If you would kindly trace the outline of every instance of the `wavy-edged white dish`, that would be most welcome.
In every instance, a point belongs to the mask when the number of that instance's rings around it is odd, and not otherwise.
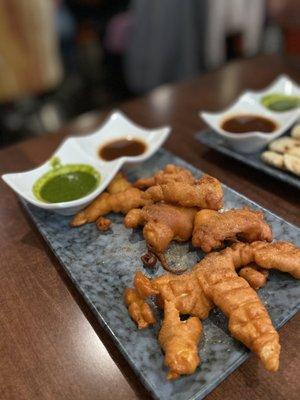
[[[282,74],[277,78],[269,85],[265,89],[256,91],[247,91],[247,93],[251,93],[253,99],[260,103],[262,98],[266,95],[270,93],[281,93],[285,95],[296,96],[300,96],[300,86],[290,78],[286,75]],[[292,114],[300,111],[298,106],[298,108],[290,110],[278,112],[274,112],[274,114]]]
[[[72,215],[87,205],[104,190],[123,165],[125,163],[141,162],[149,158],[161,147],[168,137],[171,131],[171,127],[167,126],[156,129],[146,129],[132,122],[121,112],[115,110],[107,119],[101,127],[91,134],[81,136],[71,137],[65,140],[53,154],[51,158],[55,156],[59,158],[62,164],[88,164],[95,168],[101,175],[101,179],[100,183],[94,191],[86,196],[76,200],[72,201],[57,203],[49,203],[38,200],[32,191],[33,183],[45,173],[51,169],[50,161],[48,160],[37,168],[24,172],[12,173],[2,175],[2,179],[20,196],[33,205],[65,215]],[[110,161],[102,160],[98,155],[98,151],[100,147],[118,138],[125,138],[123,137],[139,139],[143,141],[147,144],[147,149],[142,155],[129,157],[123,157]]]
[[[280,136],[292,126],[300,116],[300,109],[299,107],[289,111],[281,112],[274,112],[264,107],[261,103],[261,98],[267,94],[279,92],[288,95],[296,95],[300,96],[300,87],[294,82],[286,76],[282,75],[266,88],[260,91],[248,91],[243,94],[230,106],[224,110],[216,113],[206,112],[199,112],[199,116],[212,128],[215,133],[223,137],[227,144],[238,152],[249,154],[260,150],[270,142]],[[224,120],[239,114],[243,114],[259,116],[270,119],[276,123],[277,127],[272,133],[252,132],[239,134],[227,132],[220,127]]]

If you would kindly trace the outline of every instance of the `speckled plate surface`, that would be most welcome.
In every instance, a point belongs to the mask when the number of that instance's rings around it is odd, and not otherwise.
[[[223,138],[217,135],[211,130],[207,130],[207,131],[196,134],[196,139],[200,141],[200,142],[217,151],[244,163],[274,177],[299,189],[300,189],[300,178],[288,172],[283,171],[277,168],[271,166],[265,163],[261,159],[261,154],[264,150],[249,154],[245,154],[238,152],[231,148],[227,146]]]
[[[166,400],[181,400],[202,399],[247,358],[249,353],[245,347],[231,337],[227,329],[227,319],[221,312],[214,310],[204,322],[204,332],[200,345],[201,365],[193,375],[184,377],[172,382],[165,380],[166,369],[163,365],[163,356],[157,340],[158,326],[139,331],[128,315],[122,297],[124,288],[132,284],[133,275],[138,268],[142,268],[140,257],[146,250],[145,243],[139,230],[126,230],[122,223],[122,216],[112,215],[113,225],[110,231],[101,234],[93,223],[73,230],[68,225],[70,218],[45,211],[25,203],[25,207],[66,271],[97,317],[101,325],[109,331],[118,347],[154,398]],[[258,293],[268,309],[275,325],[278,329],[293,316],[299,308],[300,286],[298,282],[286,274],[272,272],[268,284]],[[196,176],[201,176],[201,172],[168,152],[160,150],[154,157],[140,165],[131,165],[127,170],[130,179],[146,176],[168,163],[175,163],[189,168]],[[300,229],[288,223],[264,209],[267,221],[271,224],[275,238],[293,242],[300,245]],[[196,251],[188,244],[172,244],[167,256],[174,264],[185,263],[191,267],[202,257],[202,253]],[[263,208],[225,186],[225,208],[249,206],[255,209]],[[162,274],[161,266],[154,274]]]

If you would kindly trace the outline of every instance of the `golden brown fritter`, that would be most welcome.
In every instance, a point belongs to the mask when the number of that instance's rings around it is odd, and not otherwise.
[[[271,243],[262,242],[261,240],[250,244],[242,243],[236,243],[227,250],[231,252],[236,268],[249,264],[253,262],[260,267],[266,269],[275,269],[283,272],[287,272],[297,279],[300,279],[300,248],[291,243],[287,242],[279,241]]]
[[[291,274],[295,279],[300,279],[300,249],[291,243],[279,241],[263,247],[263,244],[257,243],[254,257],[254,261],[261,267],[267,269],[276,269]]]
[[[194,228],[192,242],[195,247],[200,247],[205,253],[222,247],[224,241],[234,241],[241,239],[250,242],[261,240],[272,241],[272,233],[270,228],[264,220],[263,213],[257,211],[253,211],[249,209],[233,209],[222,213],[211,210],[200,210],[195,217]]]
[[[96,225],[99,230],[102,231],[107,231],[111,226],[111,220],[107,218],[100,216],[96,221]]]
[[[179,276],[172,274],[165,274],[151,280],[144,275],[141,271],[137,271],[134,280],[134,285],[140,296],[144,299],[150,296],[157,296],[157,303],[162,309],[165,300],[173,302],[180,313],[198,317],[202,319],[206,318],[214,305],[204,293],[197,279],[195,279],[192,271]]]
[[[132,187],[132,185],[127,179],[125,175],[121,172],[120,172],[116,174],[116,175],[112,180],[108,186],[106,191],[111,194],[114,194],[122,192],[131,187]]]
[[[267,370],[272,371],[277,371],[279,364],[280,347],[278,334],[273,326],[270,318],[266,309],[260,300],[255,290],[250,287],[246,280],[237,275],[235,268],[240,267],[245,256],[242,251],[248,253],[249,245],[243,245],[246,246],[234,249],[229,248],[219,253],[212,253],[208,255],[199,263],[194,268],[195,274],[204,292],[216,306],[220,308],[229,320],[229,329],[233,336],[258,355]]]
[[[158,340],[165,354],[165,365],[170,369],[167,375],[167,379],[175,379],[184,374],[193,374],[200,362],[200,358],[198,354],[198,345],[202,331],[202,325],[198,317],[189,317],[186,321],[181,321],[179,313],[173,302],[165,301],[164,308],[164,317]]]
[[[239,340],[259,356],[268,371],[277,371],[279,364],[280,345],[278,335],[265,308],[254,290],[250,286],[246,280],[236,274],[236,270],[255,262],[257,266],[268,269],[273,268],[292,274],[295,278],[300,278],[300,249],[290,243],[282,242],[269,243],[258,241],[250,244],[244,243],[237,243],[220,252],[210,253],[190,271],[180,276],[166,274],[151,280],[145,276],[141,272],[137,272],[134,281],[135,289],[143,300],[149,296],[156,296],[159,304],[162,308],[166,301],[172,303],[179,314],[188,314],[202,319],[206,318],[211,308],[215,305],[220,308],[229,319],[229,329],[233,336]],[[178,376],[172,373],[174,369],[169,358],[173,355],[176,359],[179,349],[176,345],[174,353],[169,349],[167,365],[171,368],[171,378]],[[183,367],[187,372],[186,356]],[[194,360],[194,350],[192,350],[190,358]],[[193,361],[189,368],[194,369]],[[179,369],[175,371],[180,375]]]
[[[70,224],[73,227],[79,226],[87,223],[96,221],[100,216],[103,216],[111,212],[117,213],[121,213],[125,214],[134,208],[143,207],[143,206],[151,203],[151,201],[143,198],[142,195],[143,192],[136,188],[130,187],[124,191],[111,194],[107,192],[101,194],[87,207],[83,210],[76,214]]]
[[[167,164],[164,169],[157,172],[151,177],[138,179],[134,184],[134,186],[140,189],[145,189],[155,185],[166,184],[170,182],[183,182],[193,184],[195,180],[191,172],[186,169],[182,167],[171,164]]]
[[[136,290],[131,288],[127,288],[124,292],[124,301],[127,307],[128,307],[128,311],[133,320],[137,323],[139,329],[143,329],[151,325],[156,323],[156,321],[153,312],[148,304],[141,298]]]
[[[197,207],[203,209],[219,210],[223,205],[223,191],[220,182],[215,178],[205,174],[201,179],[192,184],[183,182],[169,182],[164,184],[153,186],[147,189],[145,193],[145,198],[151,199],[155,202],[164,201],[164,202],[178,205],[186,207]]]
[[[74,227],[82,225],[88,222],[93,222],[97,220],[96,224],[99,230],[104,231],[110,228],[111,222],[108,218],[103,218],[101,217],[111,211],[106,212],[109,206],[107,199],[109,198],[108,195],[115,195],[124,191],[132,187],[131,183],[127,179],[125,175],[120,171],[112,180],[105,191],[96,198],[92,202],[89,206],[75,215],[70,223],[71,226]],[[113,196],[114,199],[117,196]]]
[[[251,264],[241,268],[238,273],[238,275],[246,280],[252,288],[256,290],[264,286],[265,286],[269,274],[268,271],[258,267],[255,263],[251,263]]]
[[[159,203],[146,206],[141,209],[134,209],[130,210],[124,219],[125,228],[135,228],[139,226],[143,226],[143,234],[149,248],[152,252],[158,256],[163,254],[172,240],[179,241],[186,241],[190,239],[193,231],[193,224],[197,209],[195,208],[188,208],[161,203]]]

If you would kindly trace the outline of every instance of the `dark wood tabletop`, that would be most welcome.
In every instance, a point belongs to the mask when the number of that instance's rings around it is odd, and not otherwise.
[[[91,400],[146,399],[151,398],[109,336],[99,325],[26,214],[15,194],[0,180],[0,391],[0,400],[86,399]],[[120,105],[121,110],[136,122],[146,127],[155,127],[166,124],[171,124],[173,131],[165,147],[206,172],[216,177],[226,184],[296,225],[300,225],[300,192],[266,175],[208,149],[194,139],[194,133],[203,129],[204,125],[197,116],[199,110],[218,110],[228,105],[245,89],[261,89],[280,74],[286,73],[300,84],[300,58],[281,58],[277,56],[261,56],[253,59],[234,62],[217,71],[206,74],[190,81],[160,87],[143,98],[135,99]],[[298,351],[299,341],[300,319],[298,314],[280,330],[282,350],[279,372],[273,374],[266,372],[253,355],[208,396],[209,400],[233,400],[298,399],[300,391],[300,364]],[[66,135],[87,132],[101,124],[109,110],[84,115],[54,134],[40,136],[0,150],[0,173],[22,171],[36,166],[47,159]]]

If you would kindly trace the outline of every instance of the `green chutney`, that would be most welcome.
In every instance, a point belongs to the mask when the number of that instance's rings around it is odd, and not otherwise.
[[[287,111],[300,107],[300,96],[290,95],[286,95],[279,93],[272,93],[265,96],[261,99],[261,101],[264,106],[272,111],[278,112],[282,112]]]
[[[79,199],[89,194],[96,189],[100,181],[100,175],[92,166],[85,164],[70,164],[62,165],[57,157],[54,157],[51,162],[52,169],[40,177],[33,186],[33,194],[40,200],[49,203],[54,203],[67,202]]]

